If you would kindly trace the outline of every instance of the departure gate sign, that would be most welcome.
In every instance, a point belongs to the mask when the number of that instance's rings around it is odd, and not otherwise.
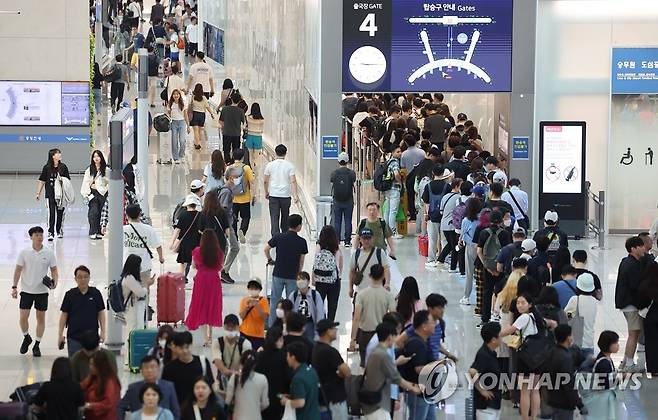
[[[513,0],[469,0],[447,1],[413,0],[344,0],[343,19],[343,92],[419,92],[434,91],[457,92],[511,92],[512,31]]]

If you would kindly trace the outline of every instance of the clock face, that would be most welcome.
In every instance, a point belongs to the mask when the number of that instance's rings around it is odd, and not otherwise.
[[[385,74],[387,66],[386,58],[384,55],[378,48],[370,46],[363,46],[353,52],[349,60],[349,69],[352,76],[358,81],[365,84],[371,84],[380,80]]]

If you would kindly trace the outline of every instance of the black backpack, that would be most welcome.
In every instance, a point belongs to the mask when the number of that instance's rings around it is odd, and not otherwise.
[[[382,231],[384,238],[386,238],[386,221],[380,218],[379,220]],[[357,234],[364,228],[365,228],[367,221],[367,219],[363,218],[358,225]]]
[[[115,64],[109,73],[105,75],[104,80],[107,82],[114,82],[120,80],[122,77],[122,72],[121,67],[117,64]]]
[[[393,183],[393,177],[389,176],[389,160],[385,163],[379,165],[375,171],[373,178],[373,185],[376,191],[384,192],[392,189]]]
[[[353,197],[352,193],[353,191],[352,184],[351,175],[349,171],[337,171],[334,177],[333,184],[333,192],[334,200],[340,202],[347,202],[351,201]]]
[[[172,226],[174,226],[186,210],[186,208],[182,206],[183,200],[176,205],[176,206],[172,215],[172,219],[171,222]]]
[[[387,129],[384,120],[373,117],[368,117],[370,122],[371,127],[369,135],[372,140],[378,141],[385,136]]]

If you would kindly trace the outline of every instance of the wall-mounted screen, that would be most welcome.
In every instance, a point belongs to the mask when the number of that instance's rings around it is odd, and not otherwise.
[[[89,82],[22,81],[0,81],[0,125],[9,126],[85,126],[89,125]]]
[[[425,0],[344,0],[343,19],[343,92],[374,92],[390,91],[397,92],[511,92],[512,33],[513,0],[460,0],[440,2],[432,2]]]

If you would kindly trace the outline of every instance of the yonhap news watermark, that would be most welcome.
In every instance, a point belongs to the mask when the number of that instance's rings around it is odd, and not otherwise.
[[[642,385],[641,381],[644,377],[644,373],[602,373],[580,372],[573,374],[564,372],[536,374],[531,375],[527,374],[507,373],[495,374],[491,373],[477,374],[473,376],[468,372],[463,372],[465,380],[460,382],[466,385],[468,390],[471,391],[476,388],[483,391],[497,391],[544,388],[550,390],[555,390],[568,388],[578,390],[583,392],[598,391],[609,389],[619,391],[627,390],[632,391],[640,389]],[[423,386],[423,396],[426,402],[433,404],[437,404],[453,395],[460,386],[459,375],[453,362],[445,359],[424,366],[419,375],[419,384]]]

